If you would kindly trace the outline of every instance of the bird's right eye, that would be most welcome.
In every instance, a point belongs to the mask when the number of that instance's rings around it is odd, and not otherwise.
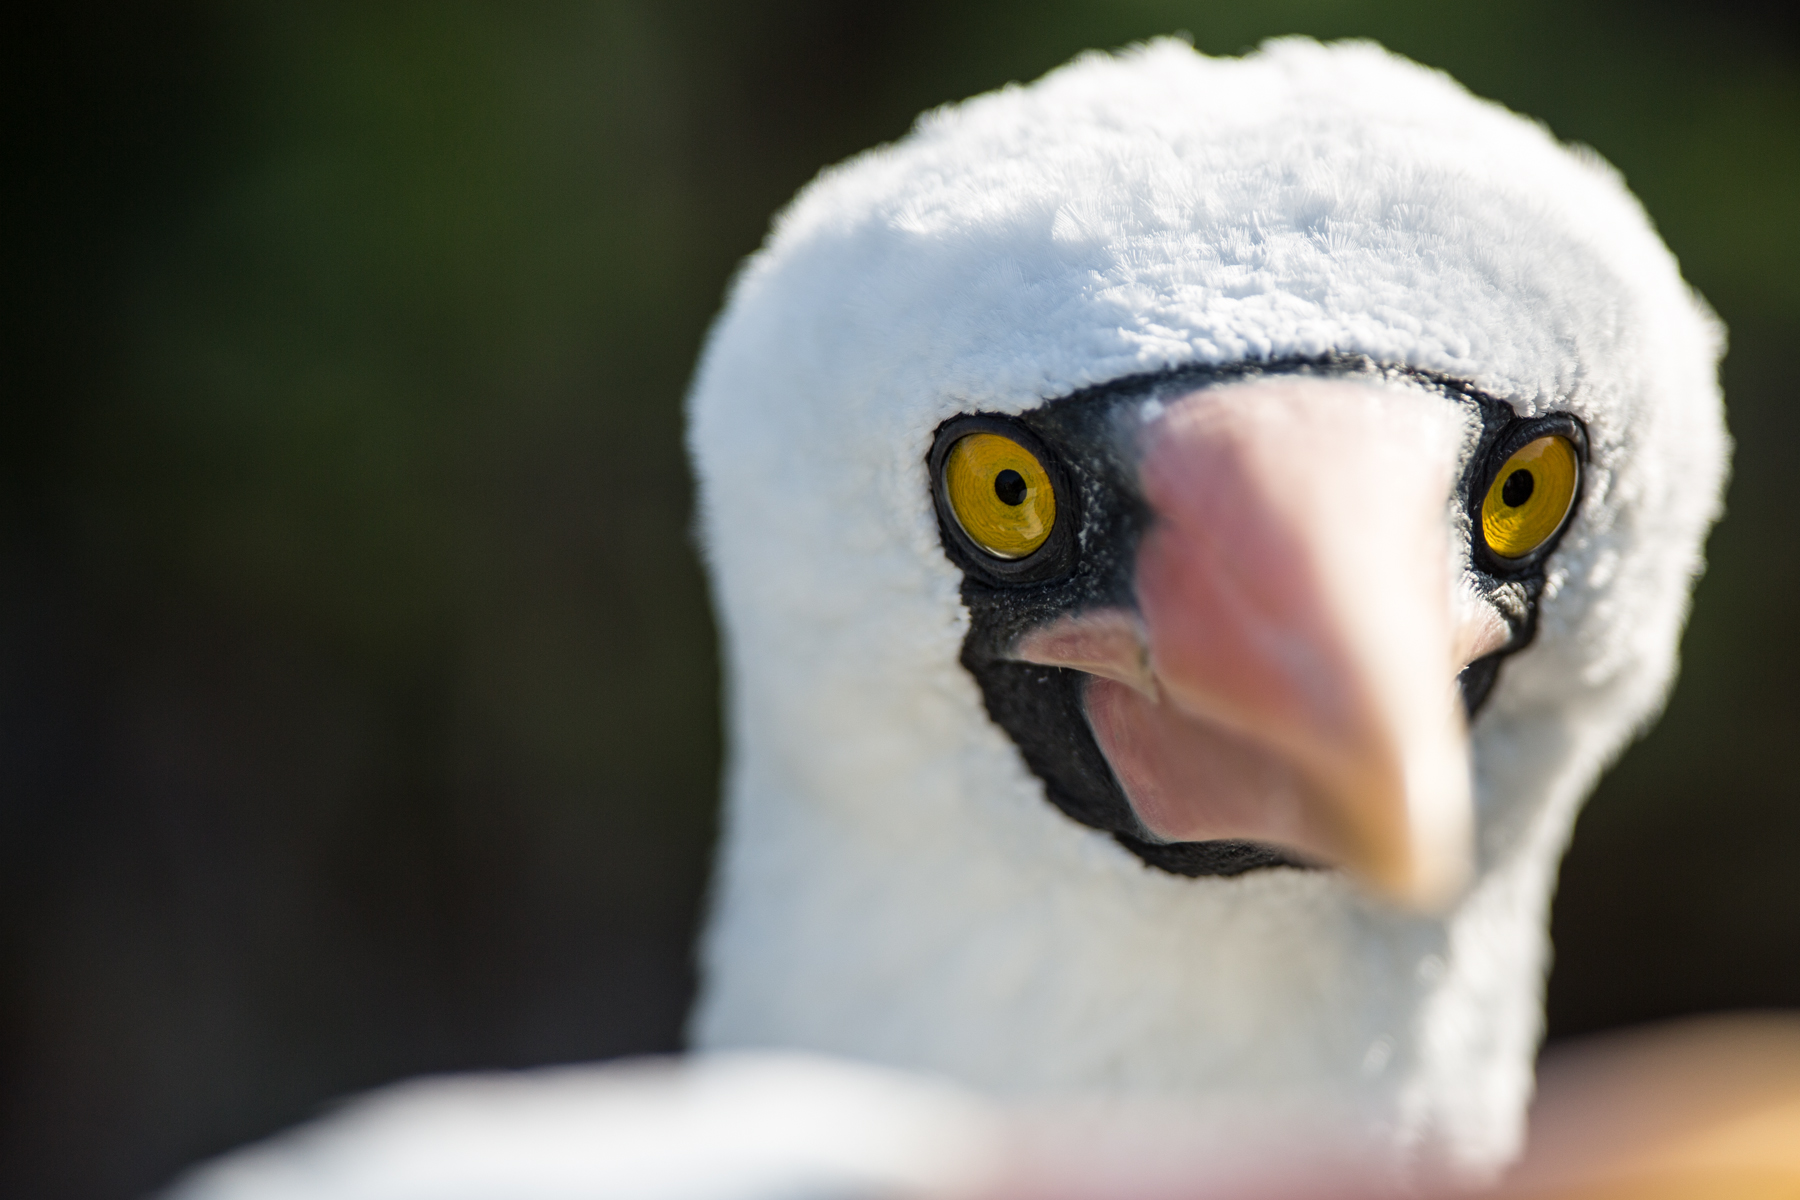
[[[984,552],[1002,560],[1022,559],[1039,549],[1049,538],[1056,522],[1056,497],[1049,473],[1030,450],[1010,438],[991,432],[976,432],[957,439],[944,461],[942,481],[946,502],[962,532]]]
[[[1496,473],[1483,500],[1481,511],[1482,531],[1489,549],[1502,560],[1519,560],[1533,553],[1560,529],[1571,510],[1579,482],[1580,462],[1576,447],[1565,437],[1553,435],[1536,438],[1512,454]]]

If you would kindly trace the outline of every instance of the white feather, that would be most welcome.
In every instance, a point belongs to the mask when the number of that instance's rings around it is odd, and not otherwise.
[[[899,1073],[795,1055],[722,1055],[694,1063],[640,1062],[415,1081],[364,1097],[329,1118],[197,1170],[175,1190],[185,1200],[717,1200],[794,1200],[963,1192],[991,1170],[994,1117],[977,1099]]]
[[[1347,1145],[1388,1174],[1486,1176],[1517,1151],[1539,1033],[1547,900],[1576,809],[1605,763],[1661,706],[1703,538],[1718,509],[1726,449],[1715,370],[1722,334],[1615,173],[1594,156],[1374,45],[1286,39],[1243,59],[1209,59],[1172,40],[1079,60],[1045,78],[925,115],[907,138],[825,172],[798,196],[740,275],[703,356],[690,403],[704,537],[725,639],[730,747],[725,826],[694,1037],[703,1049],[802,1048],[957,1080],[989,1094],[1166,1103],[1210,1163],[1275,1127],[1306,1146]],[[1369,900],[1332,873],[1280,870],[1197,880],[1160,873],[1053,808],[957,660],[968,619],[931,513],[924,459],[934,427],[959,411],[1019,411],[1092,384],[1188,364],[1270,360],[1332,352],[1466,378],[1526,414],[1565,409],[1587,423],[1593,455],[1581,512],[1554,556],[1534,645],[1510,660],[1473,730],[1481,869],[1467,898],[1441,918],[1404,914]],[[951,1089],[808,1060],[700,1059],[678,1074],[614,1068],[411,1085],[204,1170],[179,1193],[189,1200],[786,1196],[958,1188],[992,1165],[999,1112]]]
[[[1726,451],[1714,368],[1721,334],[1613,171],[1533,124],[1373,45],[1293,39],[1240,59],[1210,59],[1173,40],[1079,60],[1045,78],[925,115],[907,138],[825,172],[795,200],[738,280],[704,355],[690,403],[705,539],[726,641],[730,746],[725,834],[694,1034],[702,1047],[799,1046],[946,1075],[1003,1093],[1090,1089],[1210,1096],[1279,1113],[1331,1111],[1404,1163],[1484,1173],[1516,1152],[1539,1033],[1547,900],[1575,810],[1604,764],[1661,704],[1704,533],[1716,513]],[[956,659],[968,621],[934,523],[924,464],[933,428],[958,411],[1020,411],[1091,384],[1182,365],[1315,356],[1332,351],[1466,378],[1527,414],[1566,409],[1587,422],[1594,454],[1582,511],[1555,557],[1536,644],[1510,660],[1474,731],[1481,865],[1474,891],[1441,920],[1399,913],[1364,899],[1336,875],[1275,870],[1228,879],[1163,875],[1052,807]]]

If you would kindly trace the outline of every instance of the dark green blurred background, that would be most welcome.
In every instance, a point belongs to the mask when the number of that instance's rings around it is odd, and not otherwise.
[[[180,1165],[306,1116],[330,1098],[406,1074],[675,1048],[693,979],[688,955],[710,842],[718,752],[713,633],[687,530],[690,486],[679,445],[681,396],[709,316],[773,210],[822,165],[904,132],[919,109],[1041,73],[1079,50],[1184,29],[1208,52],[1236,52],[1273,33],[1373,36],[1598,149],[1622,169],[1733,336],[1726,374],[1738,469],[1667,721],[1611,775],[1581,824],[1557,908],[1550,1022],[1556,1036],[1689,1011],[1800,1002],[1800,804],[1792,747],[1800,726],[1792,460],[1800,446],[1800,41],[1792,4],[1511,3],[674,3],[45,5],[6,35],[4,412],[0,427],[0,1195],[123,1198],[164,1182]]]

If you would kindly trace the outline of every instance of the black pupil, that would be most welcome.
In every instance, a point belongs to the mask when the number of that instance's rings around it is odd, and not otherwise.
[[[1024,502],[1028,490],[1026,482],[1020,473],[1011,469],[1004,469],[995,477],[994,490],[998,498],[1004,503],[1010,506],[1018,506]]]
[[[1518,469],[1511,473],[1503,485],[1501,496],[1504,503],[1510,507],[1519,507],[1528,501],[1533,494],[1535,483],[1532,473],[1525,469]]]

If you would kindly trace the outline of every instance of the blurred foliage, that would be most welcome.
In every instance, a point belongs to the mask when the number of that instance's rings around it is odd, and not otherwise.
[[[50,5],[8,19],[4,403],[0,437],[0,1193],[17,1196],[133,1196],[195,1158],[303,1117],[328,1098],[417,1071],[543,1062],[676,1047],[687,997],[719,757],[713,636],[691,547],[679,407],[689,369],[729,275],[782,202],[820,166],[903,133],[917,111],[1045,71],[1078,51],[1183,29],[1207,52],[1234,53],[1276,33],[1374,37],[1599,150],[1622,169],[1734,337],[1726,372],[1739,465],[1668,718],[1610,777],[1581,823],[1557,910],[1553,1033],[1735,1004],[1800,1004],[1800,814],[1789,749],[1800,725],[1788,460],[1800,444],[1792,361],[1800,320],[1800,42],[1791,5],[1397,1],[836,3],[215,4]]]

